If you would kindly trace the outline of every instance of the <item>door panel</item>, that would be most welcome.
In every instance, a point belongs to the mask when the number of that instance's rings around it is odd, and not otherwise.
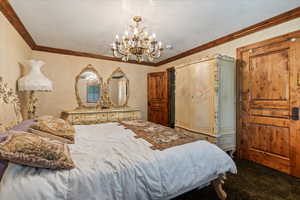
[[[168,126],[168,81],[167,72],[158,72],[156,73],[149,73],[148,76],[148,121],[149,121],[167,126]]]
[[[272,101],[270,100],[279,101],[289,101],[289,83],[288,54],[288,49],[284,49],[277,52],[271,52],[267,54],[258,55],[256,56],[250,57],[251,69],[250,67],[251,79],[251,86],[254,90],[251,90],[251,101],[257,101],[261,100]]]
[[[299,71],[299,64],[295,61],[299,60],[300,55],[299,46],[300,40],[292,41],[283,37],[281,41],[272,42],[272,39],[268,42],[262,42],[260,47],[259,43],[238,50],[239,66],[239,80],[240,87],[239,92],[240,96],[239,103],[239,145],[239,156],[278,170],[287,173],[300,177],[299,144],[300,135],[299,124],[299,120],[292,120],[291,115],[292,107],[299,107],[300,80],[298,79]],[[298,141],[297,145],[295,141]]]
[[[287,128],[276,127],[270,126],[271,127],[266,126],[256,125],[249,125],[249,129],[252,134],[251,137],[251,143],[252,141],[251,147],[253,151],[263,151],[270,154],[279,155],[288,159],[289,159],[290,146],[289,139],[290,138],[289,133],[289,129]]]

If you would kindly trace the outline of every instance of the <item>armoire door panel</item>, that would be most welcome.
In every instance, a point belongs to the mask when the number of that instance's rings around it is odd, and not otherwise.
[[[187,128],[194,131],[207,134],[214,135],[212,129],[214,121],[212,114],[214,111],[214,104],[215,98],[213,94],[214,88],[214,78],[212,73],[215,68],[216,64],[216,60],[210,60],[206,62],[201,62],[177,68],[176,71],[176,86],[175,99],[176,109],[175,114],[176,122],[176,126]]]
[[[296,120],[299,116],[296,109],[300,107],[300,80],[298,75],[300,71],[300,39],[292,41],[283,35],[280,42],[278,37],[274,41],[269,39],[269,44],[263,41],[261,47],[258,43],[242,48],[238,50],[239,68],[239,82],[240,86],[239,93],[240,97],[239,108],[239,134],[238,138],[239,146],[239,155],[243,158],[248,159],[275,169],[300,177],[300,120]],[[295,33],[300,38],[300,31]],[[293,119],[292,117],[292,109],[294,109]]]

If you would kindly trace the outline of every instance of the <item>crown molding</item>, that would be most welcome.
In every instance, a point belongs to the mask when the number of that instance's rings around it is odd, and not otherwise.
[[[31,36],[25,27],[8,1],[9,0],[0,0],[0,10],[8,20],[22,37],[25,41],[31,48],[32,50],[36,45],[36,44]]]
[[[156,63],[144,62],[140,63],[131,60],[126,63],[128,63],[145,65],[150,66],[160,66],[191,55],[208,49],[231,41],[248,35],[259,31],[291,20],[300,17],[300,7],[298,7],[289,11],[276,16],[253,25],[238,31],[227,35],[217,39],[184,52],[179,54]],[[32,50],[41,51],[60,54],[78,56],[112,61],[121,62],[125,62],[120,59],[113,57],[105,56],[97,54],[76,51],[43,46],[37,45],[12,7],[8,1],[9,0],[0,0],[0,10],[8,20],[14,27],[22,37]]]
[[[156,63],[144,62],[139,62],[132,60],[125,62],[118,58],[113,57],[105,56],[98,54],[89,53],[83,52],[56,48],[43,46],[37,45],[32,49],[36,51],[41,51],[45,52],[61,54],[65,55],[69,55],[76,56],[92,58],[106,60],[120,62],[127,63],[144,65],[151,66],[157,66]]]
[[[100,55],[91,53],[76,51],[64,49],[55,48],[37,45],[35,42],[14,10],[8,0],[0,0],[0,10],[8,20],[22,37],[32,50],[41,51],[60,54],[78,56],[92,58],[106,60],[112,61],[121,62],[125,63],[125,62],[118,58]],[[127,62],[126,63],[145,65],[150,66],[157,66],[157,64],[156,63],[144,62],[139,62],[131,60]]]
[[[215,40],[199,46],[179,54],[161,61],[157,63],[158,66],[172,62],[181,58],[209,49],[220,45],[231,41],[251,34],[262,30],[291,20],[300,17],[300,7],[295,8],[289,11],[268,19],[248,27],[238,31],[219,38]]]

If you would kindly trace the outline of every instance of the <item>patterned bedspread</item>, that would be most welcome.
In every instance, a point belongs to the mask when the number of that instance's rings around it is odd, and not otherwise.
[[[151,148],[155,150],[162,150],[179,145],[180,145],[196,141],[201,139],[201,136],[193,133],[189,133],[178,131],[174,129],[157,124],[148,121],[140,120],[134,120],[132,121],[121,121],[120,124],[131,130],[136,134],[135,138],[141,138],[152,144]]]

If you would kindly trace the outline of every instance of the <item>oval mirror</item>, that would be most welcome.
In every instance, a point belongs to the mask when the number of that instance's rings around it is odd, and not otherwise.
[[[124,72],[119,68],[118,69],[114,71],[108,80],[108,87],[110,100],[114,107],[123,107],[127,106],[128,101],[129,97],[129,81]]]
[[[76,97],[80,108],[95,108],[99,106],[100,106],[101,99],[102,93],[102,79],[98,73],[92,66],[93,65],[89,65],[85,68],[84,68],[76,78],[75,87],[76,93]]]

